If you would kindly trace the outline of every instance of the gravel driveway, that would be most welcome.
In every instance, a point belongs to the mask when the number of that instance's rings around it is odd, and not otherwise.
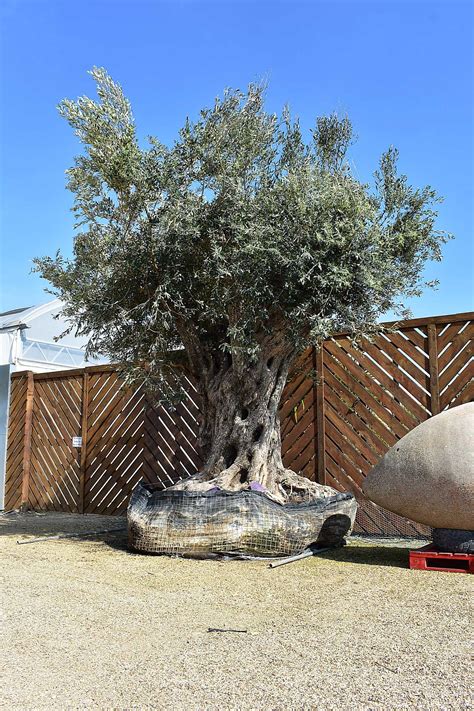
[[[132,554],[126,550],[124,532],[17,546],[16,540],[40,534],[118,527],[124,520],[93,516],[14,514],[0,516],[0,552],[1,560],[0,621],[2,632],[0,707],[10,709],[279,709],[427,709],[472,709],[470,690],[473,681],[469,658],[469,621],[472,617],[472,576],[411,570],[407,568],[407,543],[390,544],[359,539],[338,551],[272,570],[262,561],[196,561]],[[209,628],[231,628],[247,632],[208,632]]]

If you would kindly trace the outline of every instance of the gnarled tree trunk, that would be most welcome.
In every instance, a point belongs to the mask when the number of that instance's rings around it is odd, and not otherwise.
[[[289,350],[279,353],[268,349],[263,351],[258,362],[244,367],[230,358],[220,357],[212,360],[211,368],[202,368],[199,383],[202,400],[203,418],[200,435],[200,442],[205,461],[202,470],[190,479],[180,482],[172,488],[190,491],[206,491],[216,486],[224,490],[235,491],[249,488],[252,483],[260,484],[271,498],[281,503],[290,501],[299,502],[334,495],[334,490],[317,484],[285,468],[282,461],[281,452],[280,422],[278,412],[280,401],[293,355]]]

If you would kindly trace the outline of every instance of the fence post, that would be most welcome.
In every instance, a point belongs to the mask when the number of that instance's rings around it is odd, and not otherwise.
[[[29,503],[29,487],[30,475],[31,453],[32,422],[33,418],[34,390],[34,376],[32,371],[27,371],[27,387],[25,407],[24,439],[23,446],[22,481],[20,510],[27,510]]]
[[[315,405],[316,444],[317,448],[317,482],[322,485],[326,485],[326,462],[325,439],[325,422],[324,379],[323,342],[318,349],[313,346],[313,367],[316,374],[316,381],[314,401]]]
[[[6,484],[8,476],[7,469],[8,436],[11,400],[12,395],[11,378],[11,372],[12,368],[11,364],[0,365],[0,510],[4,510],[6,493]]]
[[[79,492],[79,513],[84,514],[85,487],[86,469],[87,445],[88,423],[89,388],[89,374],[85,369],[83,374],[82,395],[81,429],[81,435],[82,439],[80,455],[80,469]]]
[[[440,411],[439,375],[438,368],[438,353],[436,324],[430,324],[427,326],[428,338],[428,350],[429,362],[430,384],[431,406],[431,414],[436,416]]]

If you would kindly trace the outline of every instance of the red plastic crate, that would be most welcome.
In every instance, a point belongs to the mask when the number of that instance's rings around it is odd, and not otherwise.
[[[474,554],[456,553],[445,552],[437,550],[433,544],[429,544],[419,549],[410,551],[409,554],[409,565],[410,569],[445,571],[445,572],[474,573]]]

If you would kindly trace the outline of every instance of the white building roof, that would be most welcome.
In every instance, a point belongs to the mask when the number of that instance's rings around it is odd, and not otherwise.
[[[21,323],[21,318],[18,314],[24,314],[37,307],[23,307],[0,313],[0,329],[6,328],[13,327],[17,324]]]
[[[77,337],[73,332],[58,338],[70,325],[61,315],[61,300],[55,299],[44,304],[14,309],[0,313],[0,364],[10,364],[13,370],[32,370],[36,372],[42,372],[81,367],[104,361],[104,359],[96,359],[92,362],[85,360],[85,349],[88,341],[83,337]]]

